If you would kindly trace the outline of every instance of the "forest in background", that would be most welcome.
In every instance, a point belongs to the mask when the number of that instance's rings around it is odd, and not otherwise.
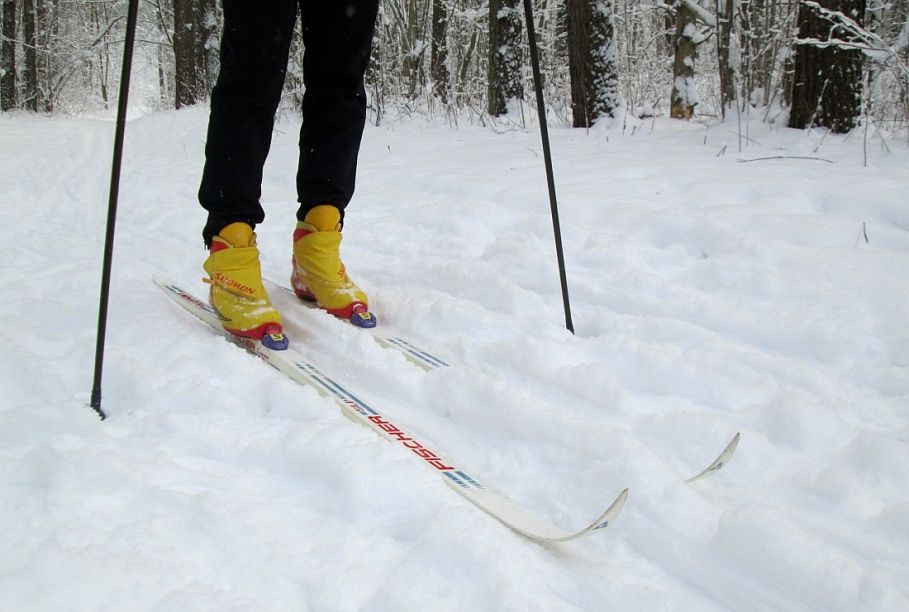
[[[793,127],[824,126],[843,133],[861,124],[890,134],[909,129],[909,0],[677,0],[533,0],[534,22],[549,120],[584,128],[601,119],[669,115],[680,118],[726,116],[730,111]],[[516,0],[383,0],[367,80],[372,118],[379,123],[389,110],[478,122],[508,114],[523,119],[523,109],[535,107],[522,1]],[[116,106],[127,0],[0,0],[2,23],[0,52],[0,98],[3,110],[23,109],[45,113],[71,113]],[[189,106],[206,100],[217,74],[221,15],[217,0],[148,0],[140,3],[135,65],[151,94],[152,110]],[[303,92],[302,43],[298,35],[287,68],[285,108],[297,108]]]

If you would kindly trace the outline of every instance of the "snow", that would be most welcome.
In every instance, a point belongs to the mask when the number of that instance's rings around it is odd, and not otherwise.
[[[679,75],[674,80],[673,95],[674,99],[680,100],[682,104],[688,107],[696,106],[699,102],[696,82],[692,76]],[[692,58],[686,57],[683,62],[690,67],[692,64]]]
[[[403,450],[344,418],[331,401],[297,385],[218,337],[174,307],[150,280],[160,271],[202,292],[202,211],[195,203],[208,113],[192,109],[148,115],[128,123],[104,376],[104,423],[86,406],[90,388],[113,122],[106,120],[0,115],[0,201],[9,221],[0,241],[6,255],[0,304],[0,588],[6,610],[827,610],[909,609],[909,229],[909,152],[902,141],[869,141],[866,168],[860,131],[848,138],[752,123],[742,153],[734,119],[724,124],[660,120],[606,130],[550,130],[576,336],[565,331],[539,140],[535,132],[462,126],[458,130],[416,118],[366,129],[357,194],[348,212],[343,249],[349,271],[370,294],[381,324],[440,354],[453,366],[426,374],[351,326],[304,311],[287,295],[274,295],[296,348],[401,425],[540,517],[571,528],[585,525],[625,486],[632,492],[623,513],[611,528],[578,542],[543,547],[512,532],[450,491]],[[282,282],[289,273],[297,121],[281,119],[262,187],[268,218],[258,229],[265,274]],[[736,455],[724,470],[692,485],[681,482],[705,467],[737,431],[743,435]]]

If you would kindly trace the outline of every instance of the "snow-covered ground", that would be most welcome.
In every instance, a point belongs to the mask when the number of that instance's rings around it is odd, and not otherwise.
[[[494,488],[550,521],[580,528],[626,485],[632,493],[613,527],[572,544],[542,546],[510,531],[446,488],[412,456],[343,417],[332,402],[298,385],[218,337],[174,306],[150,281],[161,272],[202,292],[202,211],[195,203],[208,113],[195,109],[136,118],[128,125],[113,277],[104,389],[105,423],[88,408],[113,125],[110,121],[0,116],[0,205],[7,219],[0,246],[6,255],[0,285],[0,610],[433,610],[559,611],[564,610],[909,610],[909,153],[903,141],[868,138],[866,167],[862,132],[845,137],[750,124],[748,147],[738,153],[737,126],[659,120],[623,130],[551,130],[576,336],[565,331],[538,135],[530,131],[444,125],[414,120],[367,128],[356,197],[349,210],[343,250],[349,271],[370,294],[381,323],[445,356],[454,366],[426,373],[350,326],[301,309],[288,295],[274,295],[297,349]],[[289,275],[297,122],[279,122],[263,188],[268,218],[258,229],[266,275],[282,282]],[[694,485],[681,482],[710,463],[736,431],[743,435],[737,454],[725,469]]]

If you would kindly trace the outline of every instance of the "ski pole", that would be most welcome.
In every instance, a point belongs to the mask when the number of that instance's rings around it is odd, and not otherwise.
[[[101,407],[101,382],[107,319],[115,224],[118,198],[127,105],[138,8],[138,0],[129,0],[117,114],[111,177],[100,295],[99,312],[93,383],[90,405],[102,420],[107,417]]]
[[[564,258],[551,155],[545,106],[542,88],[531,0],[524,0],[524,5],[530,52],[530,56],[538,110],[540,131],[542,143],[552,219],[564,310],[566,327],[570,332],[575,333],[571,317],[570,304]]]

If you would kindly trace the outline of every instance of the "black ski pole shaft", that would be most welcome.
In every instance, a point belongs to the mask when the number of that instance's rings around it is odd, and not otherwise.
[[[104,254],[103,260],[93,384],[90,405],[102,420],[107,417],[101,407],[101,383],[107,320],[116,215],[118,200],[123,146],[130,78],[138,8],[138,0],[129,0],[117,114],[109,197]]]
[[[545,106],[539,65],[532,7],[532,0],[524,0],[524,5],[531,64],[535,89],[544,159],[557,257],[565,317],[566,327],[573,334],[574,330],[572,321],[569,296],[557,202]]]

